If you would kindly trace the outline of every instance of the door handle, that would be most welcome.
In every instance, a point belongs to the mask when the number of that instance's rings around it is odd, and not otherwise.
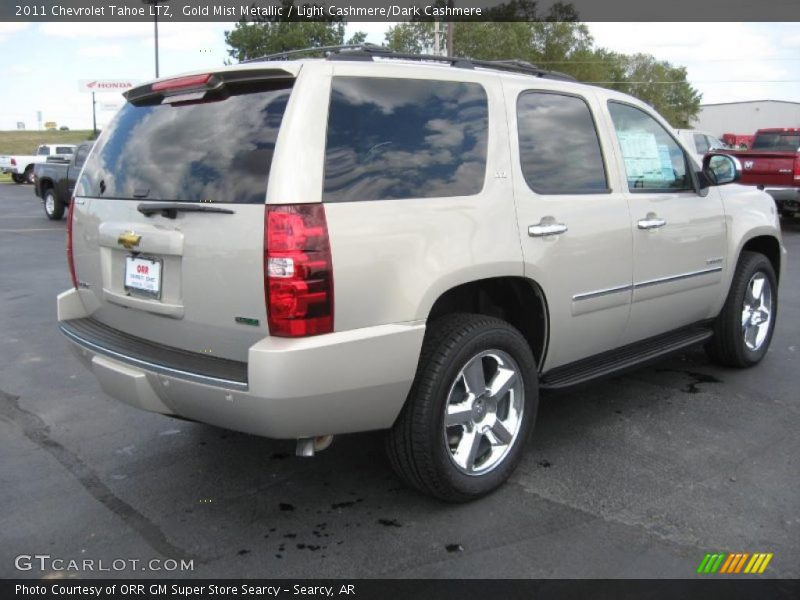
[[[538,224],[529,226],[528,231],[529,236],[534,237],[542,237],[560,234],[568,231],[567,225],[562,223],[548,222],[543,221]]]
[[[638,221],[638,228],[643,230],[656,229],[662,227],[667,224],[665,219],[658,217],[653,213],[649,213],[645,218]]]

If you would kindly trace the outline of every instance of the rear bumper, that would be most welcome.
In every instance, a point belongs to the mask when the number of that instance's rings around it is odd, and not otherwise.
[[[390,428],[402,408],[414,377],[425,329],[424,324],[392,324],[300,339],[264,338],[249,349],[248,362],[216,366],[216,371],[203,366],[205,357],[197,356],[194,363],[178,350],[174,351],[180,357],[170,361],[155,351],[147,358],[149,342],[125,336],[114,339],[93,334],[91,329],[79,324],[88,321],[79,290],[70,290],[58,296],[58,312],[60,325],[80,360],[94,373],[104,392],[135,407],[165,414],[171,414],[231,429],[273,438],[295,438]],[[129,338],[130,353],[124,351],[125,338]]]

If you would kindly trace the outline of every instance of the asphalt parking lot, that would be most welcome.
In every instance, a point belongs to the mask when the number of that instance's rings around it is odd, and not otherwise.
[[[55,295],[70,286],[65,259],[65,222],[48,222],[31,187],[0,183],[0,331],[0,577],[151,576],[230,577],[498,577],[691,578],[707,552],[774,552],[764,577],[800,578],[800,263],[800,221],[783,225],[790,262],[781,285],[779,317],[771,349],[763,364],[745,372],[710,366],[702,350],[690,351],[621,377],[543,397],[534,438],[518,471],[504,488],[481,501],[459,506],[445,505],[404,488],[389,469],[379,433],[345,436],[314,459],[294,458],[292,442],[273,441],[137,411],[104,396],[92,375],[80,365],[56,327]],[[147,572],[139,567],[107,572],[17,571],[14,558],[22,554],[46,554],[67,560],[192,559],[192,572]]]

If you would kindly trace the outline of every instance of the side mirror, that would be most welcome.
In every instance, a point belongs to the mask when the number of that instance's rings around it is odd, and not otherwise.
[[[727,154],[715,152],[709,152],[703,159],[703,174],[710,185],[720,185],[733,183],[739,180],[741,176],[742,169],[740,161],[735,157]]]

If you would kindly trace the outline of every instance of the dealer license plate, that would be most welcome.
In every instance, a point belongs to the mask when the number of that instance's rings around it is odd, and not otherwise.
[[[162,261],[159,259],[137,256],[139,257],[127,256],[126,261],[124,286],[126,290],[141,295],[154,298],[160,298],[161,292],[161,281]]]

